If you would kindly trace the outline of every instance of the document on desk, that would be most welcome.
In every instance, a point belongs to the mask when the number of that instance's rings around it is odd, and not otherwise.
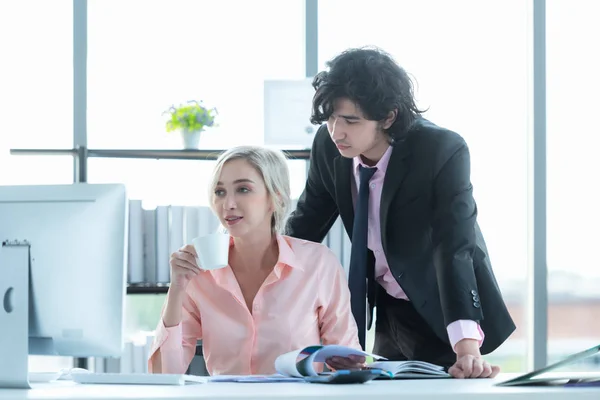
[[[208,380],[210,382],[228,382],[251,383],[264,383],[287,382],[304,382],[303,378],[285,376],[280,374],[274,374],[272,375],[218,375],[209,377]]]

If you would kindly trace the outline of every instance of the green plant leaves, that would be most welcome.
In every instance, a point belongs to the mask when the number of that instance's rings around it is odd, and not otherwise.
[[[215,108],[209,109],[203,106],[202,103],[193,100],[187,102],[187,104],[176,107],[174,106],[170,107],[168,111],[164,112],[169,114],[169,118],[166,122],[166,128],[167,132],[178,130],[186,130],[190,132],[197,131],[203,131],[205,127],[210,127],[215,125],[215,118],[217,114],[217,110]]]

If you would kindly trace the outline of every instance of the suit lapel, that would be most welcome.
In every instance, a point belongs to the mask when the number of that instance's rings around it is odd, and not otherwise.
[[[409,169],[409,147],[406,140],[395,145],[392,151],[384,179],[380,207],[380,219],[381,235],[384,252],[387,254],[387,244],[386,237],[388,216],[392,202],[402,184]]]
[[[336,191],[336,202],[338,206],[339,212],[345,227],[346,231],[351,239],[354,217],[354,212],[352,200],[351,186],[352,168],[352,159],[346,158],[341,156],[337,156],[334,161],[334,179]]]

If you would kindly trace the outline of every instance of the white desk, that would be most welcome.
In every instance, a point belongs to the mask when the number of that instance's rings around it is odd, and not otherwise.
[[[503,387],[492,386],[495,382],[515,376],[502,375],[494,380],[485,379],[477,380],[417,380],[395,381],[372,381],[365,384],[345,385],[312,384],[304,383],[213,383],[179,386],[81,385],[66,381],[44,384],[37,384],[30,390],[0,389],[0,399],[28,399],[37,400],[60,399],[70,400],[85,399],[127,400],[138,399],[200,399],[237,400],[250,399],[254,400],[271,399],[299,400],[316,399],[344,400],[349,399],[372,400],[408,400],[413,399],[482,400],[600,400],[600,388]]]

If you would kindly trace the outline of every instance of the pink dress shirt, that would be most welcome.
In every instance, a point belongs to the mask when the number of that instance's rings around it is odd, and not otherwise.
[[[324,245],[286,236],[278,236],[279,256],[278,262],[257,293],[250,313],[233,272],[230,266],[212,271],[203,271],[188,284],[183,307],[182,321],[179,325],[167,328],[160,319],[148,362],[150,373],[156,352],[160,348],[162,373],[185,373],[195,353],[197,340],[202,339],[203,351],[208,372],[212,375],[228,374],[241,375],[275,373],[274,363],[277,356],[309,345],[328,344],[338,344],[360,349],[357,327],[350,308],[350,295],[344,270],[333,252]]]
[[[393,276],[388,265],[388,263],[382,247],[379,212],[384,178],[391,155],[393,147],[390,146],[376,165],[377,170],[369,182],[370,187],[369,198],[368,227],[368,248],[373,251],[375,258],[375,279],[386,291],[389,295],[399,299],[410,300]],[[483,343],[484,335],[479,325],[475,321],[469,320],[458,320],[449,324],[447,328],[450,343],[453,349],[459,341],[466,338],[478,340],[480,345]],[[355,204],[359,185],[359,165],[366,167],[370,167],[362,162],[360,155],[353,159],[354,184],[352,186],[352,195]]]

